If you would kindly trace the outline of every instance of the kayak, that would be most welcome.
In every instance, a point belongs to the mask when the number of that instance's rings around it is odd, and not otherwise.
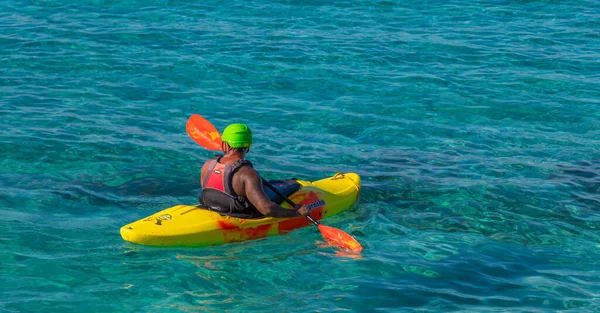
[[[281,218],[266,217],[248,218],[228,216],[206,209],[199,205],[177,205],[121,227],[120,234],[124,240],[138,244],[154,246],[207,246],[251,240],[285,233],[313,224],[305,217]],[[280,193],[288,197],[294,202],[300,204],[311,204],[316,207],[312,210],[310,215],[317,221],[352,208],[359,200],[361,181],[359,175],[352,173],[337,173],[330,177],[315,181],[308,181],[292,179],[288,180],[270,181]],[[292,209],[280,196],[269,190],[264,189],[270,199],[285,208]]]

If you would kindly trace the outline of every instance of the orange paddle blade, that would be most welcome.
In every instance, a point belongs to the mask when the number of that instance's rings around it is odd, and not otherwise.
[[[353,252],[357,253],[362,252],[363,248],[353,237],[346,233],[336,228],[326,226],[319,224],[318,227],[322,234],[322,235],[327,242],[332,245],[340,248],[344,250]]]
[[[221,150],[222,141],[221,136],[216,128],[207,120],[201,116],[197,114],[193,114],[188,120],[186,127],[186,132],[195,142],[209,150]]]

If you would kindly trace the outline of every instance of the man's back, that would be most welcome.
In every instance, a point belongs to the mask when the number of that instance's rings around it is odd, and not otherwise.
[[[246,197],[245,182],[249,176],[256,176],[260,177],[256,171],[250,166],[242,166],[233,174],[232,181],[232,186],[235,193],[240,196]],[[218,162],[225,165],[232,164],[241,160],[241,157],[233,156],[226,155],[217,160]],[[204,187],[204,183],[212,162],[212,160],[208,160],[203,166],[201,172],[201,186]]]

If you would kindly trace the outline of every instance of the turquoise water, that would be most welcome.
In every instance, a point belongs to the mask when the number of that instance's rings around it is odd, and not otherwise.
[[[17,312],[600,312],[600,16],[599,1],[154,1],[105,0],[0,1],[0,201],[0,312]],[[248,157],[268,180],[294,176],[312,181],[339,172],[356,172],[364,178],[360,202],[355,208],[324,222],[352,234],[366,248],[360,260],[337,256],[335,249],[324,247],[314,227],[255,241],[199,249],[142,247],[122,241],[119,227],[178,203],[194,204],[199,191],[198,174],[202,162],[213,154],[196,145],[184,131],[188,116],[199,112],[222,130],[230,122],[246,122],[254,131],[256,144]]]

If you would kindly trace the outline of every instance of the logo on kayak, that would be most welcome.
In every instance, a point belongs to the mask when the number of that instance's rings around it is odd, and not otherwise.
[[[172,218],[173,217],[169,214],[162,214],[164,215],[157,216],[156,219],[156,225],[162,225],[162,221],[165,220],[171,220]]]
[[[165,214],[161,215],[155,218],[162,220],[171,220],[172,218],[173,217],[169,214]]]
[[[307,208],[310,210],[316,209],[321,207],[325,205],[326,204],[324,200],[319,200],[317,201],[307,205]]]

